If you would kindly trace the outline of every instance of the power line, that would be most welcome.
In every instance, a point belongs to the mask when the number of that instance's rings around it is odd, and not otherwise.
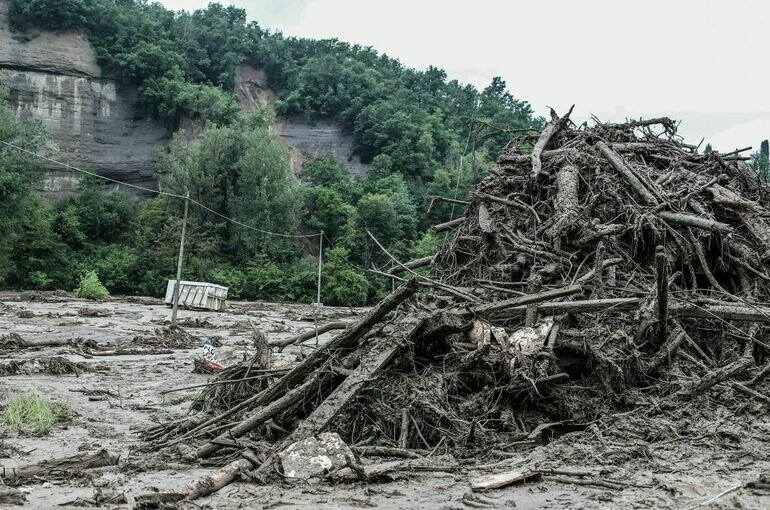
[[[13,144],[0,140],[0,144],[2,144],[22,152],[44,160],[64,167],[73,170],[111,182],[129,187],[147,192],[178,198],[185,199],[185,196],[177,194],[156,190],[133,184],[128,183],[104,176],[82,169],[73,166],[53,159],[23,148]]]
[[[290,234],[274,232],[249,225],[229,217],[212,209],[198,201],[182,195],[149,188],[108,177],[61,162],[5,141],[0,140],[0,144],[4,145],[24,153],[69,169],[110,182],[150,193],[186,200],[219,217],[236,225],[267,235],[288,238],[309,238],[320,237],[323,233],[307,234]]]

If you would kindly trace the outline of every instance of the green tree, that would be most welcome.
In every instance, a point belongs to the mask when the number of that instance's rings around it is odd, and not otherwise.
[[[751,158],[749,164],[760,177],[761,178],[766,181],[770,181],[770,161],[768,158],[768,156],[760,152],[756,152],[751,155]]]
[[[52,226],[52,213],[43,207],[39,199],[32,191],[32,185],[39,175],[39,168],[20,152],[6,146],[0,146],[0,284],[15,287],[39,286],[46,281],[46,286],[68,283],[67,276],[70,259],[67,248],[54,233]],[[0,83],[0,140],[36,152],[45,136],[40,123],[34,121],[22,123],[16,120],[7,107],[7,88]]]
[[[60,0],[56,1],[46,0],[12,1],[9,7],[9,18],[12,25],[18,29],[25,29],[34,25],[42,28],[64,30],[84,26],[88,13],[85,0]]]
[[[336,247],[325,252],[327,258],[322,270],[322,286],[321,291],[325,304],[336,306],[362,306],[366,304],[368,295],[368,283],[366,278],[354,270],[349,261],[349,251],[340,247]]]

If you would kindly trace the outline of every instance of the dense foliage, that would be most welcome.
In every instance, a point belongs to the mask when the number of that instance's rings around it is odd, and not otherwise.
[[[465,197],[469,188],[489,171],[491,161],[516,130],[541,127],[529,104],[514,98],[499,77],[482,91],[449,79],[441,69],[414,70],[372,49],[338,41],[288,38],[246,21],[245,10],[213,4],[194,12],[171,12],[159,4],[138,0],[11,0],[10,16],[14,31],[83,29],[96,47],[101,67],[118,79],[136,84],[145,107],[175,130],[187,118],[204,127],[196,137],[179,131],[155,168],[164,190],[185,194],[207,207],[191,206],[185,275],[229,285],[232,297],[310,301],[314,296],[318,239],[275,238],[227,222],[211,210],[265,230],[289,233],[325,232],[322,300],[328,304],[361,305],[388,290],[388,283],[364,269],[391,263],[372,242],[367,230],[401,260],[435,253],[444,238],[424,233],[427,226],[461,214],[459,207],[440,202],[425,213],[429,195]],[[75,286],[80,275],[93,269],[109,291],[159,294],[174,271],[183,201],[163,196],[142,202],[139,208],[120,192],[107,192],[93,181],[83,180],[79,194],[50,210],[40,208],[26,181],[18,192],[34,213],[13,210],[4,220],[13,236],[27,236],[28,247],[0,251],[5,286],[50,288]],[[355,180],[331,157],[305,163],[300,175],[293,176],[288,151],[274,140],[269,129],[274,115],[336,121],[353,135],[354,150],[369,167],[367,176]],[[244,117],[233,94],[236,65],[247,64],[264,69],[278,100],[268,108]],[[35,124],[4,135],[30,145],[38,138]],[[22,178],[10,168],[0,173]],[[17,157],[5,151],[5,159]]]

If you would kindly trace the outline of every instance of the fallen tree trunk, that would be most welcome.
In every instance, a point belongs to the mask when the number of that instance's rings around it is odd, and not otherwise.
[[[430,230],[434,233],[438,233],[446,231],[461,225],[465,222],[465,217],[461,217],[450,221],[432,226]]]
[[[414,328],[408,333],[399,335],[397,330],[392,331],[395,338],[386,337],[373,344],[367,353],[363,356],[357,368],[291,433],[287,441],[294,442],[324,431],[329,424],[349,401],[355,397],[361,389],[372,377],[376,373],[381,370],[391,362],[398,351],[406,345],[406,339],[410,338]],[[399,325],[399,328],[402,332],[405,325]]]
[[[239,458],[226,465],[213,473],[201,479],[193,481],[181,488],[180,493],[184,494],[186,500],[192,500],[209,495],[219,490],[239,478],[242,471],[253,468],[252,462],[244,458]]]
[[[699,305],[688,303],[677,303],[669,306],[670,314],[685,317],[713,319],[724,319],[751,322],[759,322],[766,323],[770,322],[770,307],[750,306],[743,306],[730,303],[721,304]]]
[[[538,312],[542,315],[554,315],[562,313],[588,313],[609,310],[625,311],[637,309],[643,301],[639,298],[606,298],[608,299],[586,300],[568,302],[542,303],[538,306]],[[518,306],[505,310],[504,314],[501,313],[498,318],[508,318],[523,317],[526,312],[527,306]]]
[[[620,156],[611,149],[603,142],[599,141],[596,145],[602,153],[610,162],[617,171],[625,180],[636,194],[640,197],[645,205],[657,205],[658,200],[629,167],[625,163]]]
[[[687,334],[682,328],[678,328],[673,333],[673,337],[668,340],[648,362],[645,368],[645,372],[649,375],[653,375],[663,363],[670,360],[675,351],[687,340]]]
[[[705,219],[697,216],[681,213],[677,213],[665,211],[657,212],[657,216],[667,222],[685,226],[689,226],[722,234],[728,234],[733,231],[732,227],[728,224],[712,220]]]
[[[704,391],[741,373],[748,369],[754,365],[754,359],[750,356],[742,356],[730,364],[708,373],[689,387],[682,390],[677,394],[688,397]]]
[[[515,308],[521,305],[531,304],[576,294],[582,291],[582,287],[578,285],[566,287],[565,288],[555,289],[533,294],[526,295],[487,305],[476,306],[468,310],[457,312],[465,316],[473,315],[483,317],[490,317],[495,316],[501,312],[505,312]]]
[[[390,294],[373,308],[361,319],[348,327],[331,341],[313,352],[301,363],[295,367],[266,391],[253,405],[260,405],[272,401],[288,389],[299,383],[309,374],[329,358],[336,350],[350,347],[362,337],[376,324],[399,305],[414,294],[417,288],[417,280],[413,278],[407,283]]]
[[[211,456],[226,444],[243,436],[304,398],[322,382],[323,378],[320,373],[316,373],[305,381],[302,385],[290,391],[278,399],[260,408],[238,424],[227,430],[198,449],[197,456],[203,458]]]
[[[259,395],[251,405],[262,406],[274,401],[280,395],[304,380],[330,358],[337,351],[351,346],[357,341],[376,324],[380,322],[386,315],[414,293],[417,287],[416,280],[414,279],[392,293],[371,310],[365,317],[347,328],[330,342],[311,353],[307,358],[269,388]],[[258,409],[249,417],[220,436],[220,438],[240,437],[268,419],[275,414],[273,410],[281,408],[278,404],[269,410]],[[199,449],[198,453],[199,457],[206,457],[211,455],[219,449],[220,445],[210,442]],[[287,393],[282,399],[282,404],[290,405]],[[305,387],[300,393],[292,394],[292,398],[304,396]],[[312,377],[303,387],[313,381]]]
[[[194,480],[169,493],[150,493],[138,496],[135,500],[139,503],[164,507],[160,505],[174,504],[184,500],[191,501],[211,494],[228,485],[239,478],[241,473],[254,467],[252,462],[244,458],[238,458],[212,473],[199,479]]]
[[[348,325],[348,323],[339,321],[339,322],[328,323],[318,327],[317,332],[314,328],[305,332],[283,340],[272,341],[269,343],[270,347],[278,346],[278,352],[280,352],[286,347],[297,343],[301,343],[307,340],[314,338],[316,334],[320,335],[333,330],[345,329]]]
[[[423,267],[431,265],[434,259],[435,255],[425,257],[408,262],[401,265],[394,266],[387,271],[388,274],[397,274],[408,270],[412,270]]]
[[[578,181],[579,173],[576,167],[571,164],[566,164],[559,171],[556,177],[557,194],[554,200],[555,214],[555,219],[554,224],[549,230],[549,235],[553,238],[557,238],[570,229],[577,227],[578,211],[579,207],[578,194]]]
[[[46,460],[36,464],[10,469],[2,468],[2,478],[6,483],[17,484],[27,481],[46,479],[61,479],[76,476],[82,471],[101,467],[118,465],[118,457],[109,454],[104,448],[92,454],[80,454],[63,458]]]
[[[19,335],[13,333],[0,340],[0,346],[6,349],[20,349],[29,348],[52,347],[73,345],[74,343],[72,339],[64,338],[23,338]]]

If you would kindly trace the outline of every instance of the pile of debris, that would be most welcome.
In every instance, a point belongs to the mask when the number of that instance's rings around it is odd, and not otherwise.
[[[676,137],[675,123],[668,119],[577,127],[554,114],[541,133],[514,139],[501,156],[498,167],[473,190],[464,217],[433,228],[437,232],[458,229],[437,256],[396,266],[414,276],[365,315],[279,378],[226,400],[218,389],[216,406],[196,405],[205,412],[156,428],[148,437],[153,449],[184,443],[193,458],[217,457],[226,466],[208,478],[179,489],[184,498],[202,496],[242,475],[262,480],[280,468],[281,453],[324,432],[335,432],[355,450],[413,459],[416,452],[480,460],[543,440],[545,435],[575,430],[608,413],[628,411],[654,402],[659,410],[683,405],[707,391],[715,398],[750,399],[770,403],[768,396],[757,389],[770,371],[768,333],[770,286],[770,200],[768,190],[739,154],[702,154]],[[368,476],[355,458],[345,458],[350,471]],[[431,276],[413,270],[431,263]]]
[[[86,373],[91,371],[95,368],[84,362],[73,362],[61,356],[53,356],[16,360],[4,360],[0,361],[0,376],[27,375],[73,375],[78,376],[82,373]]]
[[[189,349],[201,346],[201,340],[197,337],[189,333],[179,326],[167,326],[169,327],[156,328],[151,335],[136,335],[130,344],[148,347],[170,349]],[[221,343],[215,343],[215,346],[221,346]]]

